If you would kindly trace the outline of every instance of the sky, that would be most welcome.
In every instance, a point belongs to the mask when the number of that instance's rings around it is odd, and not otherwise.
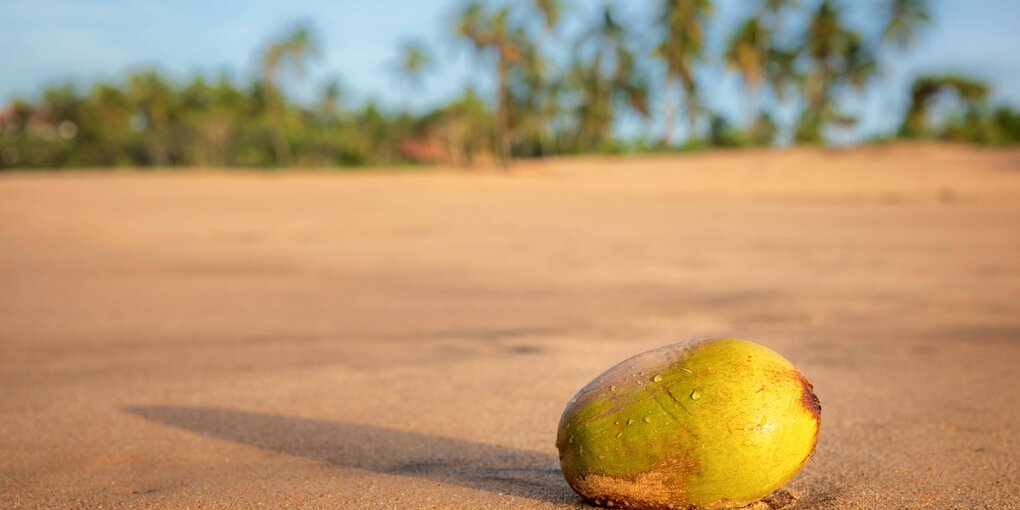
[[[117,80],[133,69],[155,67],[180,80],[199,72],[210,76],[223,71],[241,80],[258,76],[258,54],[268,40],[299,21],[311,24],[318,36],[322,52],[305,77],[288,85],[296,97],[310,97],[329,78],[339,78],[351,103],[371,98],[393,108],[406,107],[419,110],[456,95],[470,84],[487,95],[493,86],[485,68],[464,45],[454,42],[449,34],[458,0],[214,0],[1,0],[0,13],[0,103],[19,97],[33,98],[43,86],[69,81],[85,86],[95,80]],[[903,54],[891,54],[884,63],[885,77],[863,96],[845,97],[845,106],[861,114],[862,123],[851,135],[857,137],[893,129],[898,111],[906,104],[905,93],[910,77],[920,73],[962,72],[981,78],[993,85],[993,101],[1020,105],[1020,0],[932,0],[934,21],[914,48]],[[716,69],[707,69],[699,76],[705,85],[705,100],[711,107],[737,120],[748,109],[738,76]],[[415,38],[431,47],[436,62],[422,85],[412,88],[393,71],[399,45]],[[718,51],[729,32],[744,15],[751,0],[716,0],[716,14],[708,32],[710,50]],[[657,0],[607,0],[617,5],[640,35],[648,35],[649,15]],[[869,34],[881,29],[874,12],[882,0],[846,0],[854,26]],[[564,30],[569,33],[595,14],[602,0],[567,0],[574,14]],[[622,120],[624,133],[641,134],[645,124],[633,119]],[[551,41],[564,55],[567,42]]]

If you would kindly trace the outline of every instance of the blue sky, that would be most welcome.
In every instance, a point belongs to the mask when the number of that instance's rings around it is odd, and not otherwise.
[[[492,87],[483,69],[478,67],[470,52],[450,40],[448,33],[456,0],[306,0],[302,1],[90,0],[4,0],[0,11],[0,102],[17,96],[30,97],[42,86],[68,80],[84,84],[96,79],[116,79],[132,68],[155,66],[182,80],[193,73],[228,72],[239,79],[257,75],[257,54],[267,40],[295,21],[308,21],[317,30],[324,53],[301,83],[290,84],[294,94],[307,96],[328,77],[337,76],[345,85],[350,101],[372,97],[394,107],[406,104],[415,109],[452,96],[473,82],[483,93]],[[846,105],[863,114],[862,132],[873,132],[891,127],[907,78],[919,72],[965,72],[985,79],[993,85],[994,99],[1020,105],[1020,0],[933,0],[935,21],[918,46],[906,54],[887,59],[888,75],[881,84],[888,92],[874,90],[860,98],[847,98]],[[430,44],[438,62],[421,88],[409,91],[392,70],[398,46],[412,37]],[[709,70],[703,74],[708,104],[736,118],[744,111],[739,79],[727,73]],[[711,46],[718,47],[751,0],[716,0],[716,16],[710,30]],[[878,30],[878,21],[870,13],[881,0],[845,0],[856,26],[864,31]],[[652,0],[615,0],[637,26],[641,27]],[[577,18],[590,17],[602,1],[571,0]],[[636,122],[624,120],[625,131],[641,131]]]

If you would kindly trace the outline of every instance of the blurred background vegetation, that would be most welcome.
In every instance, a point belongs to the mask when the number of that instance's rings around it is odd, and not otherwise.
[[[881,81],[887,55],[908,51],[920,41],[932,18],[927,0],[880,0],[880,32],[851,25],[847,11],[863,4],[846,1],[748,0],[748,17],[728,36],[725,51],[709,54],[704,43],[714,17],[712,0],[658,0],[651,18],[627,25],[608,3],[583,24],[584,29],[567,38],[561,29],[565,18],[578,15],[561,0],[530,0],[497,4],[472,0],[459,5],[447,32],[451,41],[476,54],[477,73],[492,77],[495,93],[485,98],[470,86],[456,99],[421,112],[348,102],[339,80],[322,83],[316,101],[295,101],[279,85],[282,78],[298,81],[321,54],[314,25],[297,24],[260,49],[261,76],[243,82],[224,74],[177,81],[153,69],[135,71],[115,82],[100,82],[84,87],[68,84],[49,87],[33,98],[15,100],[0,108],[0,168],[223,166],[264,167],[304,166],[339,167],[416,164],[479,165],[552,155],[693,150],[710,147],[741,147],[829,143],[832,130],[858,122],[855,112],[841,105],[840,99]],[[934,139],[992,145],[1020,143],[1020,112],[1007,105],[989,104],[989,85],[971,77],[948,74],[915,77],[899,128],[875,139]],[[706,66],[726,67],[741,76],[747,121],[739,125],[704,105],[697,70]],[[412,40],[397,48],[396,68],[401,86],[411,95],[439,63],[428,46]],[[622,114],[652,122],[651,105],[664,110],[661,136],[620,138],[613,128]],[[791,123],[777,122],[776,109],[792,107],[800,111]],[[673,126],[685,123],[686,140],[674,141]],[[551,48],[566,49],[568,60],[550,58]]]

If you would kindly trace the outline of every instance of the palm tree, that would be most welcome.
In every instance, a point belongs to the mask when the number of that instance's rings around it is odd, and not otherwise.
[[[832,103],[837,92],[846,86],[859,90],[864,88],[878,72],[874,54],[857,32],[845,27],[842,12],[833,0],[823,0],[811,16],[804,39],[804,51],[812,64],[805,83],[806,107],[795,137],[800,141],[814,143],[822,141],[822,129],[825,123],[833,121],[849,125],[855,122],[855,118],[839,114]]]
[[[745,128],[751,139],[761,143],[772,138],[776,131],[775,123],[761,105],[762,92],[767,86],[773,90],[777,99],[783,100],[787,90],[797,80],[796,66],[797,52],[780,49],[775,44],[784,11],[799,6],[796,0],[762,0],[758,13],[751,16],[741,23],[731,37],[723,55],[724,64],[740,75],[749,94],[745,103],[748,124]]]
[[[765,78],[771,91],[780,102],[785,101],[792,90],[795,92],[803,86],[804,78],[803,74],[798,70],[797,63],[801,54],[798,49],[784,49],[772,47],[765,57]]]
[[[123,87],[118,84],[102,83],[93,85],[88,98],[88,116],[84,119],[80,128],[81,139],[91,144],[86,157],[103,166],[112,165],[125,160],[127,156],[124,147],[133,134],[130,128],[130,120],[133,112],[131,101]]]
[[[521,59],[521,41],[524,40],[519,29],[512,28],[509,24],[509,8],[503,7],[491,13],[487,12],[483,3],[478,0],[473,0],[464,5],[457,17],[454,29],[456,35],[470,43],[479,54],[493,54],[496,58],[497,92],[497,138],[498,156],[501,163],[505,164],[511,156],[510,143],[509,87],[511,67]]]
[[[878,76],[878,66],[875,53],[867,45],[861,36],[855,32],[847,32],[846,50],[843,56],[842,78],[852,89],[863,90],[872,80]]]
[[[607,3],[599,13],[597,20],[579,37],[575,50],[576,62],[572,72],[573,80],[582,94],[579,133],[583,146],[597,146],[608,140],[614,117],[614,103],[619,99],[643,116],[649,116],[647,104],[647,86],[638,72],[635,52],[631,49],[626,29],[616,18],[611,8]],[[590,61],[582,61],[587,55]]]
[[[548,64],[538,45],[521,35],[519,45],[521,53],[519,61],[512,69],[509,86],[511,91],[508,96],[510,101],[511,121],[515,135],[514,151],[518,154],[529,156],[545,154],[552,145],[552,131],[555,120],[560,111],[561,82],[550,76]]]
[[[743,22],[731,37],[723,56],[726,66],[736,71],[741,77],[749,93],[750,98],[747,102],[749,117],[751,111],[755,108],[754,102],[758,95],[758,91],[764,79],[766,64],[766,54],[762,50],[760,42],[763,38],[763,29],[759,17],[753,16]]]
[[[769,41],[781,32],[781,22],[783,13],[787,10],[797,8],[800,4],[798,0],[763,0],[761,6],[761,13],[763,20],[763,24],[767,26],[767,31],[763,32],[763,35],[768,35],[761,40]]]
[[[142,133],[151,162],[157,166],[167,166],[171,161],[171,118],[174,108],[174,93],[170,86],[155,70],[131,74],[128,79],[128,96],[135,109],[138,121],[136,125]]]
[[[332,122],[336,118],[344,93],[340,80],[336,78],[331,78],[325,84],[322,89],[319,105],[320,112],[327,121]]]
[[[275,84],[277,74],[281,68],[287,65],[292,66],[296,76],[300,78],[303,74],[307,60],[319,54],[318,46],[309,27],[305,25],[297,25],[279,39],[269,44],[262,58],[264,81],[268,89],[273,89]]]
[[[432,65],[432,58],[426,46],[419,41],[406,41],[401,48],[396,65],[396,69],[406,82],[412,91],[418,89],[422,84],[424,72]]]
[[[946,92],[954,93],[963,103],[967,115],[973,115],[979,110],[989,93],[989,88],[985,83],[965,76],[951,75],[944,76],[921,76],[915,79],[911,88],[911,102],[900,129],[900,135],[910,137],[927,136],[933,134],[928,122],[932,103],[941,95]]]
[[[424,44],[419,41],[408,41],[402,46],[398,60],[397,67],[398,70],[411,85],[420,85],[424,71],[432,65],[432,59],[430,54]]]
[[[806,98],[808,106],[813,109],[819,108],[827,98],[827,86],[830,81],[839,70],[833,69],[833,63],[845,50],[845,41],[840,17],[841,13],[831,0],[823,0],[810,18],[805,41],[806,52],[812,63],[812,69],[809,75],[806,93]]]
[[[543,21],[545,27],[548,32],[552,32],[558,24],[563,12],[563,0],[532,0],[533,5],[540,15]]]
[[[665,61],[666,84],[679,83],[684,92],[685,111],[688,124],[688,138],[696,137],[697,116],[699,109],[697,94],[697,86],[694,76],[694,67],[704,59],[704,33],[703,28],[712,10],[712,0],[663,0],[658,15],[658,21],[665,34],[657,49],[657,55]],[[675,123],[675,110],[668,96],[672,87],[666,85],[666,124],[663,136],[663,143],[668,144],[672,137],[673,124]]]
[[[264,93],[266,97],[267,110],[271,119],[271,136],[277,163],[286,164],[291,160],[289,142],[280,129],[282,112],[282,104],[276,89],[276,82],[278,74],[282,68],[290,66],[298,78],[302,76],[307,60],[319,54],[318,46],[309,27],[302,25],[297,25],[279,39],[270,43],[262,56]]]
[[[896,45],[900,50],[904,50],[917,41],[919,29],[931,22],[929,0],[889,0],[887,18],[882,37],[883,42]]]
[[[744,130],[745,141],[758,145],[770,145],[776,136],[776,123],[761,104],[761,92],[765,85],[772,86],[777,98],[782,99],[791,82],[795,80],[796,74],[795,66],[796,54],[773,48],[761,42],[768,39],[767,31],[760,16],[753,16],[744,21],[731,37],[723,57],[726,65],[740,75],[748,92],[745,102],[746,114],[746,122]]]
[[[564,12],[564,0],[529,0],[528,10],[514,12],[518,21],[502,30],[507,44],[503,45],[503,51],[509,50],[512,58],[505,67],[506,73],[503,118],[498,124],[507,127],[498,129],[508,134],[500,143],[505,144],[507,152],[516,155],[531,156],[545,154],[552,148],[555,141],[553,134],[558,116],[561,112],[561,101],[563,94],[564,75],[554,76],[550,73],[550,66],[541,49],[540,40],[551,43]],[[494,13],[493,18],[500,17],[505,21],[510,19],[508,8]],[[532,19],[540,21],[540,27],[526,21]],[[539,29],[545,33],[536,33]]]
[[[760,57],[763,61],[765,78],[780,100],[784,94],[784,89],[795,76],[795,68],[794,64],[797,56],[797,51],[780,49],[776,39],[782,32],[782,20],[785,12],[800,7],[799,0],[763,0],[760,9],[758,27],[756,34]]]
[[[917,40],[920,30],[932,21],[929,14],[930,8],[928,0],[887,0],[885,6],[886,10],[884,14],[885,24],[881,38],[881,43],[900,53],[906,52]],[[890,113],[903,111],[904,106],[901,102],[904,98],[898,94],[888,94],[886,110]],[[882,72],[889,84],[893,79],[892,72]],[[896,69],[886,64],[886,71],[892,71]]]

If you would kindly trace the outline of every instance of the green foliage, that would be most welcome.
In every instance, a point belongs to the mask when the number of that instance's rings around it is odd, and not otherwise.
[[[992,114],[991,118],[993,129],[993,135],[990,141],[995,144],[1013,144],[1020,143],[1020,112],[1008,106],[1003,106],[996,109]]]
[[[713,113],[710,118],[707,141],[712,147],[728,148],[741,146],[742,142],[739,132],[734,128],[726,118],[721,115]]]
[[[121,83],[98,83],[84,94],[69,84],[47,89],[38,104],[16,103],[15,116],[3,123],[0,139],[4,167],[220,166],[267,167],[280,165],[273,137],[283,136],[292,157],[291,164],[313,166],[351,166],[410,162],[400,151],[399,142],[411,131],[415,121],[384,112],[370,103],[358,110],[348,112],[339,105],[339,89],[334,85],[326,88],[318,106],[310,109],[279,98],[275,112],[267,105],[265,87],[257,82],[242,87],[223,76],[211,83],[200,77],[184,83],[169,81],[153,70],[131,74]]]
[[[926,75],[915,79],[911,86],[911,100],[900,128],[900,135],[906,138],[939,138],[980,143],[989,143],[997,137],[993,134],[995,121],[995,116],[989,117],[986,102],[989,92],[988,86],[982,82],[965,76],[955,75],[936,76]],[[948,109],[937,116],[934,111],[940,104]]]
[[[929,0],[889,0],[887,19],[882,38],[883,42],[896,44],[900,49],[904,49],[915,43],[918,38],[918,29],[931,23]]]
[[[630,108],[645,118],[650,114],[648,106],[648,88],[644,77],[637,68],[637,55],[628,38],[626,29],[618,20],[612,9],[607,5],[600,11],[597,19],[580,37],[574,49],[575,61],[571,69],[570,79],[577,96],[577,107],[574,112],[577,123],[576,149],[586,151],[611,145],[611,130],[620,105]]]
[[[632,26],[608,3],[567,40],[559,30],[573,13],[564,0],[532,0],[525,2],[467,0],[457,11],[449,36],[474,52],[480,69],[496,87],[491,96],[482,98],[469,86],[461,96],[423,112],[391,111],[371,101],[351,106],[338,78],[326,81],[317,100],[299,103],[285,95],[285,85],[299,79],[320,54],[317,34],[307,25],[295,24],[261,48],[259,79],[241,82],[222,76],[173,80],[153,69],[136,71],[115,82],[48,87],[31,100],[15,100],[0,109],[0,168],[37,167],[236,166],[243,167],[400,165],[414,163],[480,164],[559,154],[647,152],[653,150],[697,151],[712,147],[770,146],[791,137],[798,143],[825,144],[828,130],[857,122],[842,99],[876,84],[883,52],[908,50],[931,20],[928,0],[882,0],[882,31],[870,40],[849,23],[846,9],[857,5],[837,0],[761,0],[750,4],[753,11],[728,35],[718,63],[704,48],[714,3],[709,0],[660,0],[647,26]],[[898,136],[1002,145],[1020,142],[1020,116],[1015,109],[988,105],[989,86],[963,75],[919,76],[913,84]],[[747,91],[740,123],[709,110],[701,101],[701,69],[721,65],[740,76]],[[410,39],[400,47],[394,66],[409,92],[421,89],[437,61],[423,44]],[[661,117],[665,122],[656,145],[646,136],[623,141],[613,132],[621,118],[628,116],[646,124]],[[688,124],[688,138],[679,146],[672,146],[672,130],[682,120]],[[787,126],[776,123],[780,109],[800,108],[795,121]],[[568,60],[553,58],[552,45],[570,49]],[[663,78],[657,91],[650,85],[655,74]],[[779,37],[783,33],[798,34],[796,39]]]
[[[796,128],[795,139],[799,142],[812,144],[824,142],[824,129],[828,124],[850,125],[856,122],[856,117],[839,111],[834,99],[847,90],[863,90],[877,75],[877,60],[874,49],[863,38],[860,33],[846,25],[844,11],[838,3],[832,0],[823,0],[811,15],[802,42],[802,50],[810,64],[804,85],[804,93],[806,105]]]
[[[663,93],[669,95],[672,84],[679,83],[684,95],[685,114],[687,118],[689,140],[697,137],[697,121],[701,107],[698,95],[698,85],[695,75],[695,67],[703,63],[705,58],[704,46],[706,21],[714,9],[711,0],[661,0],[657,22],[663,33],[662,39],[656,48],[656,55],[663,61],[666,81]],[[668,144],[672,137],[672,130],[675,119],[672,102],[667,99],[666,125],[663,135],[663,143]]]

